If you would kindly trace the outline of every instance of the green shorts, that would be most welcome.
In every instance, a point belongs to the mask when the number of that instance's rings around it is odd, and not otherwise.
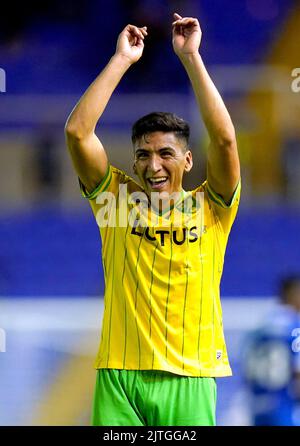
[[[132,370],[98,369],[97,372],[92,419],[92,425],[97,426],[211,426],[216,425],[216,382],[214,378],[207,378],[180,376],[168,372],[152,370]]]

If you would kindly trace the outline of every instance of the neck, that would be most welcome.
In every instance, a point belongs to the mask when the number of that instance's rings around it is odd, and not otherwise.
[[[149,199],[149,205],[153,211],[160,214],[165,213],[172,210],[177,203],[182,200],[184,193],[184,189],[183,191],[182,187],[180,191],[175,191],[170,194],[166,192],[162,192],[160,193],[156,192],[152,192],[149,194],[147,194]]]

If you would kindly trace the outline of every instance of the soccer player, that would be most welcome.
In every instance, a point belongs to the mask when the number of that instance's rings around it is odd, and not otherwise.
[[[258,426],[300,426],[300,275],[284,277],[280,285],[280,302],[270,314],[268,314],[262,325],[248,335],[243,346],[243,365],[245,381],[249,395],[252,424]]]
[[[199,52],[201,29],[197,19],[174,14],[173,31],[173,48],[189,76],[202,116],[210,137],[207,165],[207,181],[194,190],[186,193],[182,187],[182,176],[191,170],[193,162],[189,142],[189,126],[184,120],[171,113],[155,112],[141,118],[133,125],[134,169],[140,182],[135,181],[119,169],[110,165],[107,153],[95,133],[95,127],[116,87],[127,70],[142,57],[147,28],[127,25],[118,38],[116,51],[105,68],[86,91],[70,115],[65,127],[67,143],[80,183],[83,195],[88,198],[100,229],[105,280],[105,305],[100,346],[96,362],[97,373],[92,424],[97,425],[216,425],[216,377],[231,375],[223,331],[219,288],[228,236],[238,208],[240,189],[240,168],[234,128],[227,110],[205,67]],[[186,217],[182,225],[174,216],[178,209]],[[183,210],[182,203],[191,197],[193,206]],[[151,204],[156,193],[160,196],[157,207]],[[141,206],[138,213],[135,207],[138,202]],[[131,216],[123,224],[126,213]],[[197,199],[197,193],[203,197],[202,201]]]

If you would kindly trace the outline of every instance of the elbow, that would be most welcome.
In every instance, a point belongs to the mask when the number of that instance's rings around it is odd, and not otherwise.
[[[226,150],[230,151],[236,149],[237,144],[236,139],[235,128],[231,122],[226,124],[221,123],[213,128],[210,128],[207,126],[211,141],[214,147],[222,150]]]
[[[235,139],[218,139],[217,141],[213,141],[213,146],[218,152],[223,154],[224,155],[228,154],[227,155],[229,156],[237,151],[237,144]]]
[[[235,131],[233,130],[232,132],[228,132],[222,135],[219,135],[215,143],[216,146],[223,150],[228,151],[236,150],[237,146]]]
[[[65,125],[64,130],[65,135],[67,139],[77,139],[79,136],[78,126],[74,125],[74,123],[68,119]]]
[[[80,125],[69,120],[67,120],[64,129],[65,136],[68,141],[79,141],[85,138],[87,132],[86,132],[82,129]]]
[[[222,142],[222,146],[223,150],[226,150],[230,152],[233,151],[235,151],[237,147],[237,143],[235,137],[231,139],[226,139]]]

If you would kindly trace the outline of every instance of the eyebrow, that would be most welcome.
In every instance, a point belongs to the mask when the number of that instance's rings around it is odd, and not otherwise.
[[[160,152],[165,150],[169,150],[175,153],[176,152],[174,148],[167,146],[168,147],[163,147],[157,150]],[[136,154],[140,152],[147,152],[151,151],[147,148],[137,148],[135,152]]]

